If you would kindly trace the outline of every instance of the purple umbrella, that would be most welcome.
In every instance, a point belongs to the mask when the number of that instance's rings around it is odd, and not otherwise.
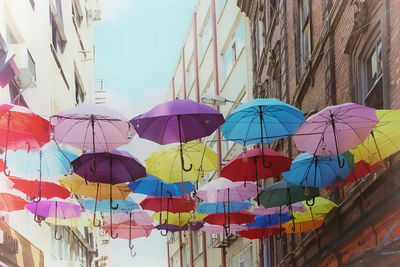
[[[189,224],[190,224],[190,229],[194,231],[196,231],[202,228],[204,225],[202,222],[198,221],[195,222],[189,223],[182,226],[175,225],[171,224],[160,224],[156,226],[156,229],[161,231],[162,230],[167,230],[170,232],[185,231],[189,229]]]
[[[316,155],[326,156],[327,155],[339,155],[349,150],[362,143],[369,134],[378,121],[375,109],[352,103],[345,103],[345,104],[327,107],[316,114],[308,118],[297,130],[293,138],[298,150],[307,152]],[[339,156],[337,157],[340,168],[344,167],[344,162],[340,162]]]
[[[55,229],[54,236],[56,240],[61,240],[62,236],[57,237],[57,218],[66,219],[72,218],[76,218],[80,216],[80,206],[75,204],[63,201],[43,200],[39,202],[30,202],[25,208],[35,215],[34,220],[39,224],[42,220],[38,216],[46,217],[51,217],[55,218]]]
[[[108,152],[94,153],[96,157],[93,157],[92,153],[82,155],[70,163],[72,164],[75,173],[83,177],[87,180],[93,182],[110,184],[110,211],[111,225],[112,223],[112,210],[118,209],[118,204],[114,207],[112,204],[112,185],[127,182],[132,182],[142,177],[146,176],[146,171],[144,166],[140,162],[127,152],[114,150],[112,153]],[[97,199],[98,191],[96,195],[95,209],[93,223],[95,224],[96,220],[95,220],[97,204]],[[92,163],[96,160],[97,162],[97,167],[94,173],[92,169]]]
[[[64,143],[83,150],[96,152],[111,151],[122,145],[129,143],[135,133],[133,128],[126,118],[117,112],[100,105],[88,104],[82,104],[78,106],[53,116],[50,119],[51,131],[53,135],[53,139],[57,142]],[[96,170],[96,161],[94,161],[93,169]]]
[[[181,157],[182,169],[189,172],[192,167],[186,168],[184,166],[182,143],[208,136],[216,130],[220,125],[224,123],[224,119],[222,114],[216,110],[204,104],[198,103],[191,100],[173,100],[168,102],[158,105],[149,111],[134,118],[130,121],[135,128],[140,137],[146,139],[153,141],[160,144],[167,144],[179,142],[181,146]]]

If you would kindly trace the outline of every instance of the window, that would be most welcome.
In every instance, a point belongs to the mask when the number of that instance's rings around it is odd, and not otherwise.
[[[200,231],[194,231],[192,232],[193,238],[193,257],[196,258],[201,252],[202,254],[202,232]]]
[[[50,15],[51,19],[52,35],[52,44],[54,48],[57,52],[63,52],[65,47],[65,43],[62,39],[60,33],[55,19],[53,15],[53,14]]]
[[[258,39],[259,49],[258,51],[260,59],[262,55],[265,45],[264,30],[264,24],[262,20],[258,20]]]
[[[300,73],[303,73],[305,67],[310,58],[311,54],[311,26],[310,5],[310,0],[299,0],[299,7],[298,11],[299,15],[299,24],[298,22],[300,33],[300,69]]]
[[[85,98],[85,93],[82,87],[79,79],[75,73],[75,99],[76,105],[77,105],[84,102]]]
[[[16,40],[15,36],[9,26],[7,24],[6,29],[6,39],[8,44],[17,44],[17,40]]]
[[[75,25],[77,31],[79,26],[80,28],[83,19],[84,18],[80,15],[76,5],[74,1],[72,3],[72,16],[74,24],[75,24]]]
[[[251,267],[253,266],[252,251],[252,247],[251,245],[232,257],[229,261],[229,266],[232,267]]]
[[[14,80],[13,80],[8,83],[11,102],[12,104],[28,107],[19,88]]]
[[[268,1],[269,3],[269,23],[271,26],[272,22],[272,21],[275,15],[277,6],[277,0],[270,0]]]
[[[28,49],[27,54],[28,52],[28,67],[32,75],[34,81],[36,81],[36,67],[35,62],[32,57],[31,53],[30,53]]]
[[[212,242],[212,234],[206,233],[206,245],[207,247],[211,246]]]
[[[209,11],[208,17],[207,15],[205,26],[203,28],[200,38],[201,38],[200,53],[200,58],[204,58],[203,57],[208,47],[211,40],[212,34],[211,16]]]
[[[245,38],[244,29],[244,22],[243,18],[241,18],[233,34],[231,35],[229,43],[227,47],[223,56],[223,60],[225,68],[225,77],[226,79],[229,75],[236,61],[238,60],[240,53],[244,47]]]
[[[55,0],[57,12],[58,15],[62,24],[63,24],[63,17],[62,4],[62,0]]]

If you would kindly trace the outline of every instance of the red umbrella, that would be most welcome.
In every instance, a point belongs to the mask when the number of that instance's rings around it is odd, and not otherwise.
[[[257,181],[258,179],[262,179],[270,177],[276,177],[281,173],[289,170],[291,165],[292,159],[283,155],[282,154],[271,149],[264,148],[264,164],[262,159],[262,150],[259,148],[240,153],[240,154],[230,160],[225,167],[221,170],[221,177],[225,177],[232,181]],[[265,163],[268,168],[263,167]]]
[[[149,210],[157,212],[162,211],[166,211],[175,213],[182,212],[189,212],[195,209],[195,202],[193,199],[189,198],[188,200],[181,197],[158,197],[148,196],[140,203],[141,207],[145,210]]]
[[[242,237],[250,239],[258,239],[267,238],[273,235],[279,234],[280,232],[286,230],[283,228],[278,227],[274,226],[271,226],[273,227],[254,228],[250,228],[246,230],[240,231],[239,234]]]
[[[210,214],[206,217],[204,218],[204,222],[215,225],[222,225],[226,226],[232,224],[240,224],[249,223],[253,221],[255,217],[256,216],[252,213],[248,211],[244,210],[240,211],[227,214],[226,213]]]
[[[18,196],[13,195],[8,193],[0,193],[0,211],[5,211],[10,212],[19,210],[23,210],[28,203],[27,201],[22,198]]]
[[[359,179],[370,173],[372,173],[381,163],[382,162],[378,162],[373,165],[369,165],[369,164],[362,160],[358,162],[357,162],[353,171],[341,182],[331,186],[326,187],[326,189],[331,189],[335,186],[336,187],[342,187]]]
[[[51,182],[41,182],[41,188],[40,185],[40,181],[36,180],[26,180],[21,178],[15,177],[8,177],[14,183],[13,188],[18,190],[22,192],[31,197],[38,197],[39,190],[41,190],[41,196],[45,198],[52,198],[57,197],[62,199],[66,199],[70,196],[70,192],[65,188],[61,186]]]
[[[7,151],[8,149],[12,150],[25,149],[29,150],[33,148],[40,148],[49,141],[49,121],[34,113],[27,108],[11,104],[0,104],[0,147],[5,148],[4,165],[4,171],[7,176],[10,174],[5,171],[7,164]]]

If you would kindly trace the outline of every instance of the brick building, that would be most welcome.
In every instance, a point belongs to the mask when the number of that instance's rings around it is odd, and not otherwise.
[[[380,109],[400,109],[400,0],[239,0],[237,4],[250,20],[251,29],[253,69],[253,97],[275,97],[298,107],[308,116],[329,105],[353,102]],[[261,256],[260,266],[395,266],[400,261],[400,220],[399,203],[400,166],[396,155],[389,159],[391,167],[386,171],[382,166],[374,173],[357,182],[340,189],[329,191],[322,190],[321,194],[336,202],[340,206],[328,215],[323,226],[319,229],[309,233],[285,235],[282,239],[270,238],[264,242],[264,252]],[[293,157],[298,153],[290,140],[276,142],[273,146],[278,150],[282,150]]]

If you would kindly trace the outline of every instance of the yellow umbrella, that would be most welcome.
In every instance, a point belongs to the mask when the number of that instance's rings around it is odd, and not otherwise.
[[[180,213],[174,213],[163,211],[161,213],[161,217],[165,219],[167,224],[177,225],[178,226],[182,226],[188,223],[198,221],[202,221],[209,214],[201,214],[196,212]],[[158,212],[152,215],[152,216],[155,220],[159,221],[160,216],[160,212]],[[159,223],[163,223],[165,222],[161,222]]]
[[[382,161],[400,150],[400,110],[378,110],[376,111],[378,122],[374,128],[364,142],[355,148],[349,151],[354,154],[354,161],[357,162],[363,160],[371,166],[378,162]]]
[[[92,219],[81,217],[77,218],[63,219],[57,219],[57,225],[61,225],[66,226],[73,228],[76,228],[80,226],[84,226],[91,227],[93,226],[93,222]],[[45,221],[46,222],[50,224],[55,224],[55,218],[48,217]]]
[[[192,166],[190,171],[183,171],[180,155],[180,146],[175,144],[171,145],[162,146],[150,155],[146,160],[146,168],[148,173],[159,178],[164,180],[169,183],[174,183],[186,181],[196,181],[200,176],[208,173],[208,172],[217,170],[217,157],[216,153],[198,141],[192,141],[181,145],[183,146],[183,155],[185,163]]]
[[[74,173],[70,176],[59,180],[61,185],[68,189],[75,194],[78,195],[94,198],[99,200],[110,199],[110,184],[88,182],[80,176]],[[126,184],[122,183],[120,184],[112,185],[112,193],[113,199],[125,200],[128,194],[132,192]]]

